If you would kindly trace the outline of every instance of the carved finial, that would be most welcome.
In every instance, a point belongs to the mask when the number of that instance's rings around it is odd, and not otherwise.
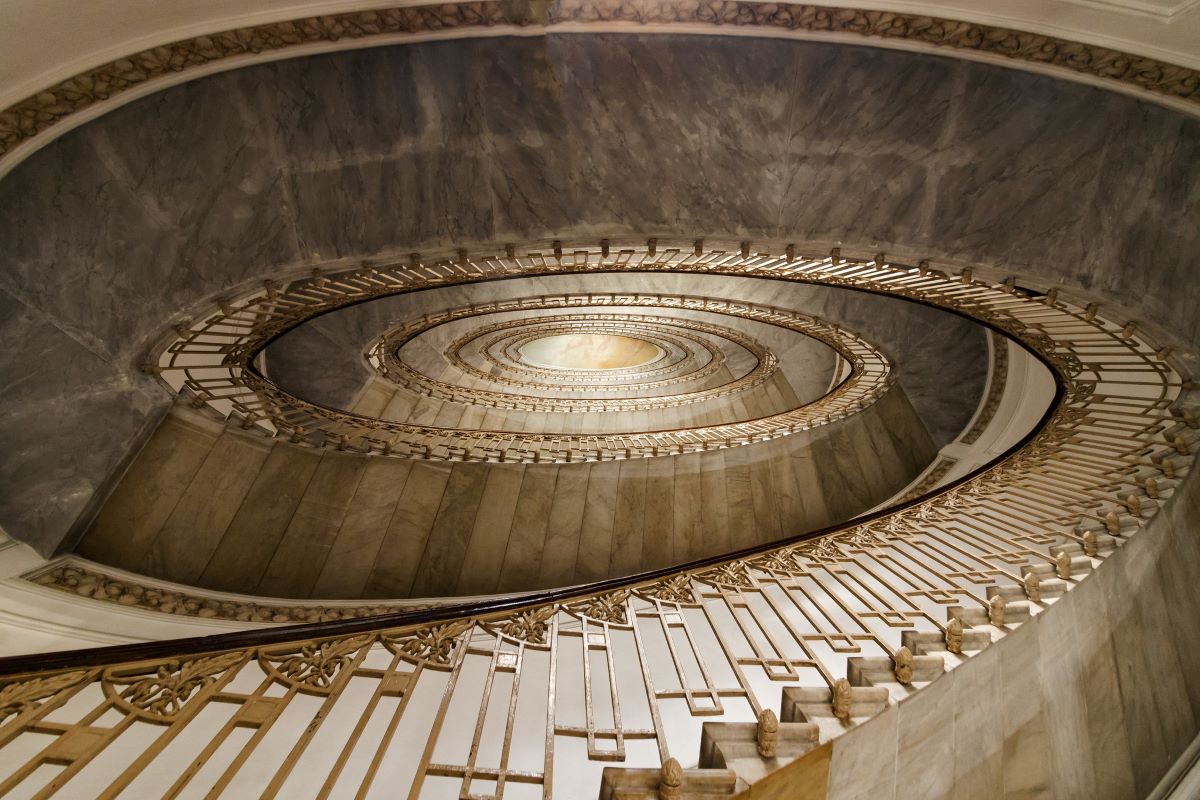
[[[1120,534],[1121,530],[1121,524],[1119,514],[1115,511],[1110,511],[1105,514],[1104,519],[1105,525],[1108,532],[1115,535]]]
[[[1039,575],[1032,571],[1028,571],[1025,575],[1023,583],[1027,596],[1031,602],[1041,602],[1041,581]]]
[[[657,238],[650,238],[647,242],[647,249],[648,255],[652,257],[655,256],[657,249]]]
[[[1010,276],[1005,278],[1002,282],[1002,284],[1006,291],[1010,293],[1015,293],[1016,285],[1016,281],[1014,276]]]
[[[790,263],[795,259],[795,244],[788,244],[785,249],[785,257],[787,262]]]
[[[420,254],[416,252],[411,252],[409,255],[409,264],[411,268],[416,269],[420,264]]]
[[[924,276],[928,274],[930,270],[930,265],[928,260],[921,260],[917,266],[917,271],[920,276]]]
[[[851,687],[849,681],[845,678],[840,678],[835,681],[832,688],[832,704],[834,716],[843,722],[849,722],[851,714]]]
[[[1156,480],[1152,478],[1148,478],[1144,481],[1143,486],[1147,496],[1152,499],[1158,499],[1160,495],[1158,485]]]
[[[267,298],[276,298],[279,294],[278,286],[275,281],[268,279],[263,280],[263,285]]]
[[[1082,538],[1082,546],[1086,556],[1094,558],[1098,556],[1098,540],[1095,531],[1084,531]]]
[[[505,246],[506,257],[510,259],[515,258],[516,252],[516,247],[514,243],[507,243]]]
[[[1155,357],[1160,361],[1164,361],[1169,358],[1173,351],[1173,347],[1168,345],[1163,347],[1156,352]]]
[[[703,251],[703,239],[696,239],[694,242],[694,255],[698,257],[702,255]]]
[[[1044,298],[1045,303],[1049,305],[1054,305],[1057,301],[1059,293],[1059,289],[1057,287],[1053,287],[1048,290]]]
[[[756,745],[759,756],[766,758],[774,758],[776,754],[778,736],[780,724],[777,716],[773,710],[765,709],[760,714],[758,719]]]
[[[602,239],[600,243],[601,247],[601,251],[602,257],[607,258],[610,252],[610,239]]]
[[[1168,479],[1173,479],[1175,476],[1175,468],[1173,462],[1168,458],[1164,458],[1160,461],[1159,465],[1164,475]]]
[[[662,764],[659,788],[659,797],[665,800],[678,800],[681,796],[681,791],[683,780],[683,770],[676,758],[669,758]]]
[[[991,599],[989,603],[989,620],[991,624],[997,627],[1002,627],[1005,625],[1006,607],[1006,602],[1003,596],[997,593]]]
[[[1172,443],[1177,453],[1184,456],[1189,455],[1190,451],[1186,441],[1182,436],[1175,436]]]
[[[750,255],[751,246],[751,242],[747,241],[742,241],[740,245],[740,251],[742,259],[748,259]]]
[[[1141,511],[1142,509],[1140,497],[1133,494],[1131,494],[1126,497],[1125,502],[1126,507],[1131,515],[1136,517],[1141,515]]]
[[[960,619],[956,618],[951,618],[945,629],[945,638],[947,650],[952,653],[961,655],[963,642],[964,628]]]
[[[1055,567],[1057,576],[1064,580],[1068,580],[1071,575],[1072,566],[1071,562],[1072,560],[1070,554],[1065,551],[1060,551],[1055,559]]]
[[[1094,320],[1097,314],[1099,306],[1097,303],[1093,302],[1086,306],[1083,317],[1086,321],[1090,321]]]
[[[1123,340],[1127,340],[1132,337],[1138,327],[1138,323],[1135,321],[1129,321],[1124,327],[1118,337]]]
[[[885,265],[886,256],[884,252],[879,252],[874,255],[874,263],[876,267],[881,268]]]
[[[830,258],[832,266],[838,266],[841,262],[841,252],[840,248],[832,248],[830,252]]]
[[[903,685],[911,685],[913,677],[913,656],[909,648],[905,646],[902,646],[895,651],[893,658],[894,668],[894,673],[897,681]]]
[[[457,255],[459,263],[466,263],[468,260],[468,251],[464,248],[457,248]]]
[[[963,269],[960,275],[961,282],[965,284],[971,284],[973,271],[969,267]]]

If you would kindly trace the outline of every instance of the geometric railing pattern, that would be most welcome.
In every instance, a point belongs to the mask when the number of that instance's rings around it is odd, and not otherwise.
[[[0,696],[0,795],[18,788],[24,796],[437,797],[595,797],[605,766],[664,768],[662,790],[679,783],[678,766],[696,764],[704,721],[755,722],[769,735],[771,714],[817,722],[825,739],[916,688],[1003,635],[1082,580],[1154,514],[1191,464],[1195,419],[1186,406],[1193,387],[1171,367],[1170,349],[1146,342],[1135,326],[1059,298],[918,267],[834,258],[740,257],[735,254],[698,254],[675,268],[709,272],[739,266],[751,274],[843,286],[913,299],[969,315],[1020,341],[1053,370],[1061,388],[1040,429],[996,463],[930,496],[820,534],[657,573],[492,606],[484,605],[239,635],[241,639],[141,646],[136,661],[105,652],[11,663]]]

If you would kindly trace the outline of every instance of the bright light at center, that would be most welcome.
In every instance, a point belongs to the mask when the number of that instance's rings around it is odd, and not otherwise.
[[[564,334],[535,339],[521,346],[519,352],[524,360],[537,366],[561,369],[621,369],[640,366],[658,358],[661,353],[660,348],[650,342],[640,339],[618,335],[600,334]]]

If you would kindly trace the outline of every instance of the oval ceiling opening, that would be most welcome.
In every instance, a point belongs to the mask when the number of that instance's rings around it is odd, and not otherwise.
[[[633,368],[657,359],[662,353],[659,347],[645,340],[616,334],[581,333],[577,334],[563,334],[537,338],[518,348],[522,358],[529,363],[546,368],[570,370],[596,370]]]

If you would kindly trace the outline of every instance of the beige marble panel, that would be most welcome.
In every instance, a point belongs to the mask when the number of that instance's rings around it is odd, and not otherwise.
[[[954,732],[953,751],[943,755],[954,763],[954,796],[976,800],[999,800],[1003,799],[1002,764],[1003,731],[999,724],[1002,702],[998,650],[984,650],[953,670],[954,692],[951,724]],[[910,702],[922,702],[922,693],[918,693]],[[944,718],[939,724],[948,724]]]
[[[525,465],[504,465],[499,468],[494,467],[486,473],[486,482],[457,584],[457,593],[465,595],[492,593],[497,591],[510,542],[516,510],[524,482]]]
[[[1039,689],[1041,682],[1036,625],[1024,625],[1007,635],[998,651],[1000,660],[1001,712],[998,722],[1003,735],[1001,779],[1005,798],[1052,798],[1052,768],[1049,751],[1048,720]]]
[[[369,459],[363,456],[335,456],[322,458],[259,585],[259,592],[269,596],[302,598],[312,596],[312,590],[347,513]]]
[[[724,471],[723,478],[728,511],[727,528],[731,549],[740,549],[752,541],[756,524],[753,491],[751,485],[750,463],[751,455],[749,448],[739,447],[724,450]]]
[[[750,484],[754,521],[754,526],[748,532],[743,546],[778,540],[783,536],[780,515],[779,493],[775,485],[770,463],[775,455],[773,441],[763,448],[759,457],[751,459],[749,463]]]
[[[920,690],[919,694],[898,704],[895,784],[897,797],[921,798],[925,800],[947,800],[955,796],[955,764],[951,758],[944,757],[954,746],[955,727],[945,724],[946,719],[953,718],[956,695],[954,673],[947,673]],[[929,757],[940,753],[943,757]],[[919,697],[921,702],[913,702]]]
[[[673,542],[675,514],[675,474],[676,460],[671,458],[654,458],[647,461],[646,503],[640,564],[642,569],[646,570],[675,563]]]
[[[543,587],[564,585],[571,582],[575,576],[580,540],[579,540],[591,472],[593,464],[560,465],[545,537],[545,546],[542,554],[538,582]]]
[[[693,559],[703,546],[704,537],[705,495],[701,472],[701,453],[692,453],[673,459],[675,467],[673,494],[673,525],[672,552],[674,561],[681,562]],[[725,490],[721,487],[722,497]]]
[[[1089,678],[1079,670],[1080,656],[1076,632],[1076,619],[1067,609],[1041,614],[1036,619],[1043,701],[1048,721],[1047,727],[1054,784],[1072,787],[1073,796],[1096,797],[1096,765],[1092,751],[1085,698],[1079,690],[1079,683]]]
[[[620,462],[619,475],[612,535],[612,547],[607,575],[628,575],[646,569],[642,556],[644,542],[647,499],[647,482],[649,459],[638,459]]]
[[[215,441],[206,459],[189,484],[186,492],[163,525],[141,564],[141,570],[156,577],[187,583],[194,583],[200,576],[263,466],[273,442],[256,436],[226,431]]]
[[[1081,694],[1086,708],[1089,741],[1095,778],[1096,796],[1100,798],[1129,799],[1138,798],[1121,696],[1107,603],[1105,599],[1108,581],[1107,571],[1102,569],[1071,591],[1068,604],[1062,601],[1050,610],[1055,613],[1070,613],[1073,618],[1077,660],[1075,669],[1082,678],[1074,688]]]
[[[702,536],[698,543],[698,547],[687,554],[686,560],[698,559],[704,552],[731,552],[734,534],[731,530],[730,500],[725,469],[727,455],[738,448],[702,454],[701,462],[701,492],[700,503]]]
[[[412,594],[419,597],[435,597],[453,594],[459,578],[489,473],[486,463],[456,463],[451,471],[436,518],[430,531],[413,585]]]
[[[896,789],[898,706],[891,706],[873,718],[853,728],[835,740],[830,763],[827,800],[907,800],[907,796],[898,794]]]
[[[517,591],[539,585],[538,578],[551,510],[554,502],[559,466],[528,465],[525,470],[511,528],[507,550],[504,555],[498,590],[502,592]]]
[[[367,384],[352,407],[354,413],[370,417],[378,417],[387,407],[396,391],[395,385],[377,378],[372,378]]]
[[[200,578],[200,585],[219,590],[241,592],[258,584],[265,572],[299,505],[322,458],[318,452],[278,446],[273,448],[246,497],[227,529]]]
[[[599,580],[607,576],[611,557],[618,481],[622,462],[603,462],[593,464],[590,472],[578,544],[578,554],[574,575],[574,582],[585,582]]]
[[[368,579],[364,597],[377,598],[403,597],[409,595],[426,542],[438,510],[451,470],[451,463],[419,461],[414,463],[375,563]]]
[[[325,598],[360,598],[385,537],[414,462],[400,459],[371,459],[365,468],[347,514],[334,540],[313,590],[313,596]]]

